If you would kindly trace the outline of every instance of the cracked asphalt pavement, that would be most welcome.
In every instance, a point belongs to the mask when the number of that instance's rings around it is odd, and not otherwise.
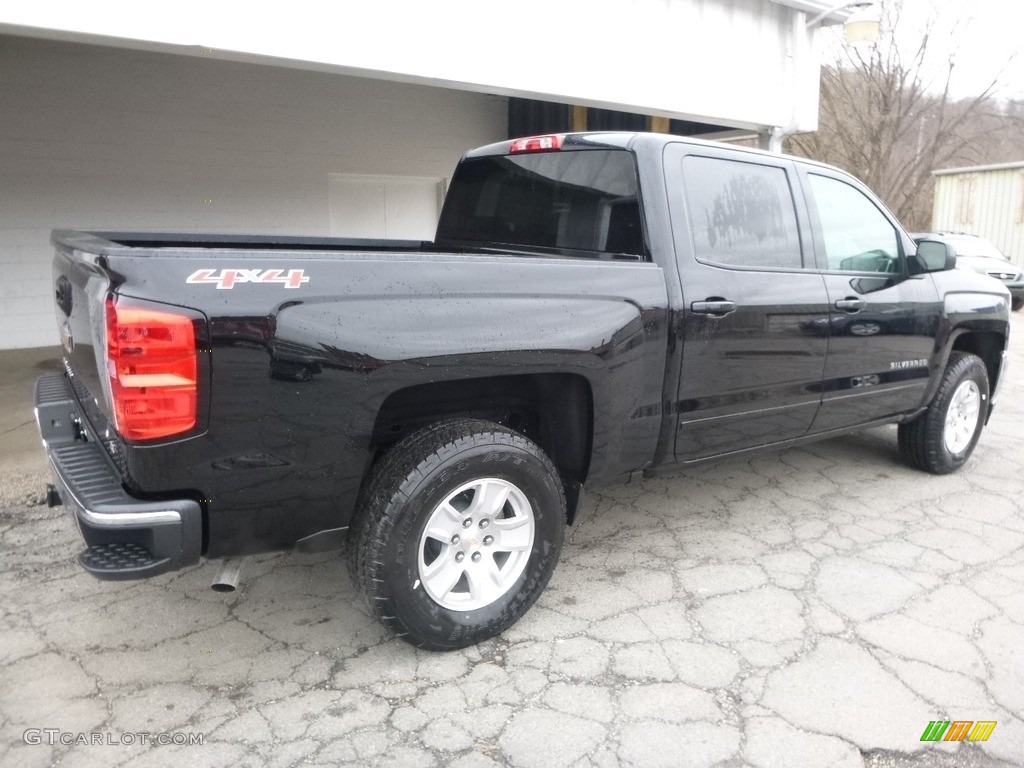
[[[932,477],[901,464],[892,427],[755,457],[727,460],[589,494],[549,587],[526,617],[500,637],[464,651],[441,654],[418,651],[390,635],[359,605],[339,555],[267,555],[247,560],[238,592],[211,592],[216,563],[142,582],[102,583],[75,565],[80,538],[63,510],[42,507],[43,452],[0,468],[0,600],[0,764],[15,766],[319,765],[480,767],[768,766],[1024,766],[1024,317],[1014,313],[1011,368],[994,416],[967,468],[952,476]],[[988,741],[924,743],[919,740],[931,720],[996,721]],[[198,734],[203,744],[153,745],[156,733],[181,740]]]

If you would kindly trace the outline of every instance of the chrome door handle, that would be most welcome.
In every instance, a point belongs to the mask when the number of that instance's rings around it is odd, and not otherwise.
[[[706,300],[691,303],[691,311],[698,314],[705,314],[723,316],[736,310],[736,306],[735,302],[726,300]]]
[[[862,299],[856,298],[849,298],[838,300],[834,303],[835,308],[851,313],[858,312],[866,306],[866,302]]]

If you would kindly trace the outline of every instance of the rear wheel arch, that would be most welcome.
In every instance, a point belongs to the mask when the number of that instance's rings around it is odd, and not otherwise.
[[[565,484],[581,484],[586,480],[590,464],[593,435],[593,397],[591,383],[581,374],[557,373],[511,375],[440,381],[406,387],[389,394],[378,411],[371,436],[371,445],[377,457],[408,435],[439,421],[455,418],[484,419],[521,433],[539,446],[555,465]]]

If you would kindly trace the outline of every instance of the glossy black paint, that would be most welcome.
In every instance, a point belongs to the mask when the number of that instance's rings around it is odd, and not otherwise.
[[[832,309],[829,320],[829,348],[822,385],[822,404],[812,428],[816,431],[834,429],[892,416],[912,410],[923,404],[925,390],[933,369],[937,352],[935,342],[942,313],[942,306],[930,275],[852,276],[848,274],[826,273],[824,277]]]
[[[292,546],[301,539],[348,525],[367,468],[381,449],[428,418],[471,414],[505,421],[540,441],[573,482],[597,487],[638,471],[826,434],[838,429],[906,418],[926,403],[951,348],[988,333],[995,360],[1007,333],[1008,301],[998,283],[968,274],[835,275],[819,268],[813,224],[791,159],[656,135],[605,134],[569,137],[566,148],[628,147],[635,155],[649,261],[630,261],[392,241],[56,232],[55,285],[59,328],[66,322],[76,342],[67,357],[93,437],[103,439],[131,494],[143,499],[189,497],[203,504],[205,553],[216,557]],[[102,304],[108,292],[197,311],[202,348],[201,422],[191,434],[156,444],[126,444],[110,432],[102,368]],[[788,270],[728,269],[696,261],[680,190],[679,158],[689,153],[724,153],[785,169],[791,180],[799,229],[801,267]],[[278,283],[190,284],[185,279],[202,269],[301,270],[308,281],[292,289]],[[470,152],[473,157],[507,152],[508,142]],[[850,297],[865,303],[853,312],[835,306]],[[886,367],[907,360],[928,360],[926,366]]]
[[[660,268],[648,263],[413,252],[396,255],[358,251],[217,254],[179,247],[172,250],[121,247],[107,243],[100,257],[118,294],[203,309],[209,323],[209,423],[202,433],[156,445],[123,445],[127,487],[140,496],[172,495],[184,491],[206,501],[209,556],[237,551],[286,547],[321,530],[347,525],[363,477],[376,449],[371,440],[379,411],[388,398],[409,387],[505,376],[571,375],[584,380],[590,398],[594,425],[587,465],[590,477],[614,478],[649,463],[659,434],[667,336],[667,296]],[[184,282],[189,275],[203,268],[302,269],[311,281],[295,291],[271,284],[240,284],[229,290]],[[58,263],[67,262],[76,235],[58,235]],[[97,371],[92,353],[73,360],[74,368]],[[101,381],[94,374],[89,391],[101,392]]]
[[[724,316],[692,314],[686,321],[683,343],[683,362],[678,401],[679,421],[675,455],[680,459],[691,459],[800,436],[809,429],[821,402],[820,385],[829,339],[807,332],[807,327],[828,316],[828,305],[820,276],[811,274],[720,270],[712,267],[698,267],[684,271],[683,278],[692,296],[725,297],[738,308]]]
[[[794,438],[807,433],[821,401],[820,387],[829,338],[807,330],[828,318],[829,306],[821,276],[803,264],[813,265],[806,211],[794,204],[800,238],[790,258],[800,267],[789,269],[757,269],[704,263],[696,257],[686,202],[684,167],[688,158],[733,159],[735,152],[699,144],[675,143],[666,148],[664,164],[680,279],[683,289],[682,362],[676,404],[678,416],[675,455],[680,460],[692,460]],[[793,162],[780,156],[754,155],[742,158],[757,167],[779,170],[792,175]],[[725,314],[696,311],[701,303],[725,301],[736,308]]]

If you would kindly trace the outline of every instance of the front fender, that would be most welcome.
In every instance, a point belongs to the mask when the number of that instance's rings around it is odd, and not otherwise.
[[[951,270],[933,275],[943,300],[943,314],[936,343],[935,363],[924,402],[929,403],[935,395],[952,351],[957,350],[969,351],[981,357],[986,364],[994,394],[999,385],[1009,336],[1010,298],[1008,290],[999,282],[987,276]],[[994,395],[990,400],[990,413],[994,400]]]

